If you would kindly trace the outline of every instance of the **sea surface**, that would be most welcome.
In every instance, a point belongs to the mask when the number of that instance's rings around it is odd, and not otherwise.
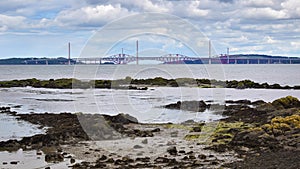
[[[234,100],[247,99],[253,101],[257,100],[272,101],[276,99],[290,95],[300,99],[300,90],[247,89],[241,90],[236,89],[181,87],[174,88],[170,87],[152,87],[145,91],[135,90],[91,89],[50,89],[26,87],[19,87],[17,88],[0,88],[0,106],[9,106],[15,111],[19,113],[43,113],[47,112],[52,113],[69,112],[96,113],[114,115],[121,113],[127,113],[137,118],[140,122],[161,123],[169,122],[178,123],[191,119],[197,121],[215,121],[225,117],[220,113],[222,108],[217,110],[212,109],[204,112],[192,112],[180,110],[173,110],[165,109],[161,106],[171,103],[188,100],[201,100],[222,103],[226,100]],[[191,78],[202,78],[222,80],[240,80],[249,79],[261,83],[266,82],[270,84],[277,83],[281,85],[300,85],[300,65],[72,65],[50,66],[52,65],[16,66],[1,66],[0,68],[0,80],[9,80],[34,78],[41,79],[74,78],[85,80],[102,79],[119,79],[128,76],[135,78],[153,78],[155,77],[174,78],[186,77]],[[2,114],[0,117],[0,141],[11,139],[20,139],[23,137],[45,132],[43,129],[38,129],[38,126],[32,125],[26,122],[18,121],[13,117]],[[0,152],[0,159],[7,160],[21,156],[23,160],[32,158],[29,152],[23,153],[15,152],[17,153]],[[39,166],[49,165],[43,162],[39,162]]]
[[[26,79],[30,78],[45,79],[70,78],[74,77],[82,79],[117,79],[124,78],[129,75],[133,78],[151,78],[155,77],[174,78],[184,77],[199,78],[205,78],[223,80],[238,80],[249,79],[258,82],[277,83],[283,85],[300,85],[300,65],[296,64],[292,65],[286,64],[274,64],[268,65],[264,64],[258,65],[259,64],[247,65],[222,65],[218,64],[206,65],[193,65],[184,64],[180,65],[69,65],[4,65],[0,65],[0,80]]]

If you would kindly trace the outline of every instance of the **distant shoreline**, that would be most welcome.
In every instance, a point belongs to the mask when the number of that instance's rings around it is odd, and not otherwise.
[[[211,57],[195,57],[187,56],[179,54],[170,54],[162,56],[148,56],[150,57],[143,56],[137,57],[129,55],[123,54],[119,54],[106,57],[100,57],[78,58],[69,59],[64,57],[52,58],[43,57],[41,58],[36,57],[18,58],[12,58],[0,59],[0,65],[72,65],[76,64],[91,65],[113,65],[126,64],[142,60],[153,61],[157,61],[163,64],[300,64],[300,58],[298,57],[275,56],[258,54],[242,54],[226,55],[222,55]]]

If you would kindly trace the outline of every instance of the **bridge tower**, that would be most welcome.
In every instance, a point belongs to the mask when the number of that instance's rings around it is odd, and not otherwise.
[[[71,46],[69,41],[68,46],[68,65],[72,64],[71,63],[71,59],[70,61],[71,57],[70,59],[71,55]]]
[[[138,39],[136,42],[136,63],[138,66]]]
[[[209,49],[209,64],[211,64],[211,41],[209,39],[209,45],[208,43]]]

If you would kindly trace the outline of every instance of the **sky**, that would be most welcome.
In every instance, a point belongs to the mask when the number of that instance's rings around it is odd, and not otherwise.
[[[124,53],[134,55],[136,42],[138,39],[141,54],[148,55],[162,55],[172,53],[177,53],[190,56],[195,55],[205,56],[207,52],[208,40],[212,43],[214,54],[225,54],[228,47],[231,54],[260,54],[290,56],[300,56],[300,0],[200,0],[196,1],[186,0],[95,0],[0,0],[0,58],[19,57],[67,57],[68,43],[71,43],[72,57],[88,56],[86,51],[92,51],[89,56],[100,56],[121,53],[122,47]],[[98,47],[92,49],[93,45]]]

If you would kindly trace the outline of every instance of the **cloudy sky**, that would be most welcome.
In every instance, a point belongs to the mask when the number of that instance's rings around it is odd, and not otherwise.
[[[196,38],[187,40],[179,36],[168,36],[171,29],[176,29],[178,34],[189,32],[191,25],[212,42],[217,54],[225,53],[228,46],[231,54],[244,53],[253,53],[292,56],[300,56],[300,0],[201,0],[197,1],[185,0],[130,0],[126,1],[118,0],[0,0],[0,58],[37,56],[38,57],[50,57],[67,56],[67,43],[72,43],[72,57],[79,57],[92,39],[95,43],[95,37],[102,38],[100,34],[110,32],[109,36],[114,35],[116,40],[122,34],[135,35],[121,39],[112,46],[104,48],[111,54],[120,52],[123,47],[124,53],[135,54],[134,41],[139,40],[141,51],[163,51],[160,53],[179,53],[187,55],[192,55],[188,50],[190,46],[196,47],[190,44],[201,44],[195,33],[189,33]],[[155,14],[149,16],[156,16],[156,14],[166,15],[166,17],[158,17],[148,18],[140,15],[151,12]],[[109,39],[101,39],[97,45],[104,47]],[[152,25],[152,29],[147,30],[145,26]],[[178,18],[176,22],[167,21]],[[124,28],[121,32],[115,32]],[[146,19],[149,23],[140,18]],[[116,30],[116,25],[120,26]]]

